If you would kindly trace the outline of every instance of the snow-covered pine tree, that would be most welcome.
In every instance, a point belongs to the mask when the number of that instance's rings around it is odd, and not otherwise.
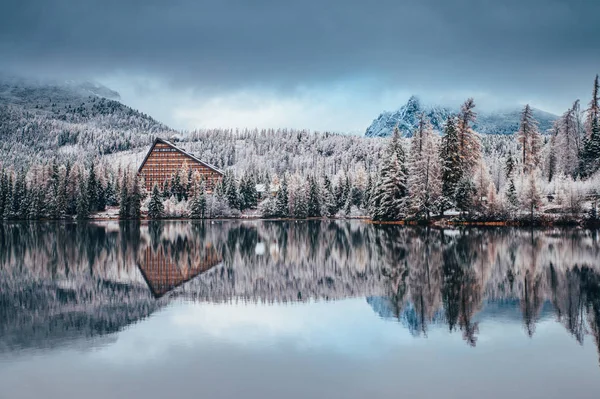
[[[579,138],[577,116],[576,114],[578,106],[576,101],[573,107],[565,112],[558,121],[557,126],[557,140],[555,148],[556,154],[556,158],[558,165],[558,170],[566,175],[574,177],[578,174],[579,168],[579,151],[578,146]]]
[[[541,190],[539,187],[538,178],[538,171],[534,170],[526,175],[525,187],[524,185],[521,195],[521,203],[523,207],[530,215],[530,222],[533,223],[535,219],[535,213],[539,210],[542,205],[542,201]]]
[[[286,218],[284,217],[289,217],[288,189],[287,181],[287,177],[288,176],[284,175],[277,193],[276,200],[276,205],[275,205],[277,217]]]
[[[203,187],[201,187],[196,193],[193,198],[191,203],[190,216],[193,219],[203,219],[206,217],[207,205],[206,195]]]
[[[157,184],[155,184],[152,190],[150,200],[148,204],[148,219],[159,219],[163,217],[164,213],[164,207],[160,191]]]
[[[456,188],[462,176],[462,170],[460,152],[460,145],[456,123],[454,117],[449,117],[446,122],[440,150],[442,182],[441,197],[438,205],[440,213],[443,215],[444,211],[453,207],[455,200],[455,194]]]
[[[507,212],[511,218],[515,218],[519,208],[519,201],[515,184],[514,179],[511,175],[508,182],[505,195],[506,199]]]
[[[476,193],[476,189],[470,177],[463,176],[460,180],[457,185],[455,193],[455,202],[458,209],[461,213],[461,215],[470,214],[473,207],[474,197]]]
[[[240,200],[236,180],[232,170],[228,170],[225,174],[224,180],[225,184],[225,193],[228,203],[229,207],[232,209],[240,209]]]
[[[128,177],[126,172],[124,170],[121,184],[121,188],[119,204],[119,219],[126,219],[130,217],[130,198]]]
[[[80,184],[77,197],[76,216],[78,220],[84,220],[89,218],[90,212],[90,206],[88,197],[88,193],[87,186],[83,177],[83,175],[80,179]]]
[[[308,176],[308,183],[309,187],[308,189],[307,212],[307,217],[321,217],[321,197],[318,182],[314,176]]]
[[[411,210],[418,216],[424,216],[426,220],[430,219],[431,213],[437,212],[437,206],[441,197],[442,186],[438,139],[430,122],[424,114],[421,114],[418,127],[413,135],[409,159],[409,177],[408,181],[409,185],[410,201]]]
[[[364,209],[368,209],[369,203],[370,203],[371,195],[373,188],[373,183],[372,174],[368,172],[366,187],[364,191],[363,199],[362,200],[362,206]]]
[[[580,167],[580,172],[582,176],[586,177],[591,175],[600,168],[600,91],[599,75],[596,75],[594,82],[592,98],[589,104],[589,107],[586,113],[585,133],[583,151],[581,156]]]
[[[514,158],[511,151],[510,153],[510,150],[506,158],[505,168],[504,169],[505,173],[505,177],[507,180],[512,178],[514,175],[515,167],[515,163]]]
[[[321,191],[322,197],[321,201],[323,213],[326,217],[333,217],[337,212],[337,204],[333,190],[332,186],[331,181],[327,175],[324,175],[323,180],[323,187]]]
[[[398,158],[398,152],[395,147],[395,143],[393,139],[380,168],[378,181],[373,191],[370,208],[370,213],[373,220],[381,221],[400,220],[406,216],[406,205],[408,192],[406,182],[405,168]]]
[[[462,175],[467,176],[471,176],[479,160],[482,156],[482,145],[478,134],[473,130],[472,125],[475,122],[477,114],[474,110],[475,104],[473,99],[469,97],[461,107],[457,120],[456,126],[459,144],[459,152],[461,163]]]
[[[141,219],[141,207],[142,195],[139,177],[135,172],[133,179],[133,183],[131,192],[130,197],[130,218],[137,220]]]
[[[8,174],[6,179],[6,183],[4,191],[5,192],[4,197],[4,207],[3,214],[1,215],[3,219],[10,219],[11,215],[12,206],[13,200],[12,201],[13,195],[13,189],[14,187],[12,174]]]
[[[6,205],[6,201],[8,196],[8,177],[6,172],[4,168],[2,168],[2,170],[0,174],[0,220],[4,214],[4,210]]]
[[[100,189],[96,175],[94,162],[91,162],[87,182],[87,191],[86,195],[89,206],[89,212],[94,213],[100,210],[99,198],[99,194],[102,190]]]
[[[487,210],[486,200],[488,192],[489,185],[492,184],[487,165],[484,159],[480,159],[478,163],[474,172],[475,192],[474,203],[475,207],[481,214],[485,214]]]
[[[522,111],[520,123],[518,131],[516,133],[517,141],[521,147],[521,161],[525,174],[539,165],[542,145],[542,138],[538,128],[538,123],[535,119],[532,112],[531,107],[527,104]]]

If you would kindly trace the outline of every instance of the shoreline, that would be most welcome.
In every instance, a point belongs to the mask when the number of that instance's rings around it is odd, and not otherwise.
[[[368,224],[379,225],[392,225],[412,227],[457,228],[458,227],[535,227],[539,228],[552,227],[565,227],[600,228],[600,221],[554,220],[537,220],[532,223],[529,221],[504,221],[498,220],[492,221],[439,219],[433,218],[429,221],[419,220],[375,221],[367,217],[341,217],[327,218],[323,217],[309,218],[273,218],[251,217],[228,217],[204,219],[195,219],[187,217],[152,219],[147,218],[133,219],[123,219],[107,217],[100,218],[91,218],[83,220],[71,219],[46,219],[32,220],[28,219],[14,220],[1,220],[0,223],[7,224],[11,223],[40,222],[57,222],[76,223],[81,222],[85,223],[96,222],[137,222],[145,224],[153,222],[173,222],[177,221],[194,222],[220,222],[243,221],[278,222],[299,222],[322,221],[361,221]]]

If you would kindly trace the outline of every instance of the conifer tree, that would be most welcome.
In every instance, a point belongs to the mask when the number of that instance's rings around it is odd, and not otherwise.
[[[526,184],[522,192],[522,199],[521,203],[530,214],[530,222],[533,223],[535,218],[535,212],[541,207],[542,203],[541,191],[538,185],[537,172],[532,170],[527,176]]]
[[[405,168],[399,160],[393,139],[391,145],[388,150],[385,158],[379,171],[379,177],[371,198],[370,213],[373,220],[383,221],[392,220],[400,220],[404,218],[406,214],[406,204],[408,191],[406,185],[406,176],[404,172]]]
[[[93,213],[100,210],[99,197],[99,192],[100,192],[98,183],[95,171],[95,167],[93,161],[90,166],[90,169],[87,182],[87,198],[89,205],[89,211]]]
[[[576,102],[571,109],[565,112],[557,122],[556,127],[557,130],[555,147],[558,170],[566,175],[574,177],[578,174],[580,166],[578,144],[579,140],[578,125],[576,112],[579,104]]]
[[[5,170],[3,168],[0,174],[0,220],[4,214],[4,210],[5,208],[8,195],[8,177]]]
[[[538,166],[540,161],[540,155],[542,144],[542,139],[538,127],[538,123],[534,118],[532,110],[527,103],[522,112],[519,128],[516,134],[517,140],[521,147],[521,162],[526,173]]]
[[[458,116],[456,127],[458,138],[458,146],[461,165],[461,172],[463,176],[471,176],[472,173],[482,155],[482,149],[480,140],[478,135],[472,128],[472,124],[475,122],[477,114],[474,110],[475,104],[473,99],[469,97],[462,106]]]
[[[141,189],[139,181],[139,177],[136,173],[133,179],[133,184],[131,193],[129,198],[130,206],[130,212],[129,217],[137,220],[141,218],[141,206],[142,196]]]
[[[505,176],[507,180],[511,179],[513,176],[515,169],[515,164],[513,156],[511,152],[509,152],[506,159],[506,162],[504,170],[505,170]]]
[[[460,152],[460,146],[458,134],[454,117],[449,117],[446,122],[440,151],[442,181],[441,198],[439,202],[439,209],[442,216],[444,211],[453,207],[454,205],[456,187],[462,176],[462,172]]]
[[[322,200],[321,201],[323,214],[327,217],[333,217],[337,212],[337,203],[330,179],[326,174],[323,178]]]
[[[585,177],[589,176],[595,172],[600,168],[600,91],[599,75],[596,75],[594,82],[592,97],[586,114],[585,133],[583,151],[581,156],[580,167],[581,175]]]
[[[282,217],[284,218],[289,216],[288,188],[287,181],[287,177],[284,175],[280,185],[279,190],[276,197],[276,212],[278,217]]]
[[[56,219],[61,219],[65,218],[66,214],[67,206],[67,184],[66,179],[61,179],[58,189],[58,195],[54,204],[55,204],[52,209],[53,213],[53,217]]]
[[[470,178],[465,176],[458,183],[456,188],[455,197],[456,206],[463,216],[466,213],[470,213],[472,209],[473,205],[473,198],[476,192],[475,187]]]
[[[164,206],[162,200],[160,191],[155,183],[153,187],[150,200],[148,204],[148,219],[159,219],[163,217],[164,213]]]
[[[77,197],[76,216],[78,220],[84,220],[89,218],[90,204],[89,205],[88,193],[86,185],[82,177],[79,184],[78,196]]]
[[[130,216],[130,203],[128,185],[128,180],[126,172],[124,172],[122,181],[121,186],[120,198],[119,203],[119,219],[128,219]]]
[[[204,190],[204,187],[201,187],[196,193],[192,200],[190,212],[190,217],[193,219],[201,219],[205,218],[206,214],[206,210],[207,204],[206,198]]]
[[[4,210],[2,216],[3,219],[11,219],[11,213],[13,201],[13,180],[12,175],[8,175],[6,182],[4,200]]]
[[[321,205],[319,187],[315,177],[310,175],[308,178],[308,183],[309,187],[308,191],[307,210],[307,217],[321,217]]]
[[[362,202],[362,207],[366,209],[369,205],[373,188],[373,181],[371,173],[368,173],[366,186],[363,197]]]
[[[508,183],[506,193],[506,201],[508,208],[509,214],[513,217],[519,206],[519,201],[513,177],[511,176]]]
[[[436,212],[438,203],[441,195],[442,183],[441,169],[438,144],[438,139],[428,119],[422,114],[421,114],[418,128],[413,136],[411,147],[409,165],[409,187],[411,208],[415,214],[419,216],[423,215],[428,221],[432,212]]]

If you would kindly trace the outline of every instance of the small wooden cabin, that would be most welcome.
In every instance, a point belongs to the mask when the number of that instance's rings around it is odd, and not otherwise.
[[[187,166],[188,169],[199,173],[206,185],[206,191],[211,192],[215,186],[223,177],[223,172],[217,168],[202,161],[196,157],[180,148],[179,148],[169,141],[157,138],[150,149],[138,170],[138,174],[144,178],[146,190],[151,191],[156,183],[160,188],[166,180],[170,180],[173,175],[179,170]]]

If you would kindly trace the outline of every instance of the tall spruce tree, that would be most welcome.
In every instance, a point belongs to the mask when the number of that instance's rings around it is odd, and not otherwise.
[[[198,189],[196,193],[192,200],[190,211],[190,217],[193,219],[202,219],[206,217],[207,203],[204,188],[202,185],[199,190]]]
[[[406,206],[408,190],[407,185],[406,168],[404,156],[404,152],[399,141],[399,133],[395,131],[379,171],[379,176],[371,197],[370,212],[372,219],[377,221],[400,220],[406,216]],[[402,159],[397,158],[400,153]]]
[[[419,217],[424,216],[426,220],[430,219],[431,213],[436,212],[440,197],[442,187],[440,158],[439,157],[438,138],[434,131],[432,126],[425,114],[421,114],[418,128],[413,136],[411,147],[408,170],[410,174],[408,180],[409,184],[410,204],[412,211]]]
[[[580,172],[583,177],[588,177],[597,171],[600,167],[600,91],[599,75],[596,75],[594,82],[592,97],[586,115],[586,120],[585,127],[586,133],[584,139],[583,152],[581,155],[580,168]]]
[[[158,185],[155,184],[152,190],[150,200],[148,204],[148,219],[161,219],[164,214],[164,206],[162,201],[162,197]]]
[[[519,128],[516,134],[517,140],[521,147],[521,162],[526,173],[539,166],[542,144],[542,138],[538,128],[538,123],[535,119],[531,107],[527,104],[524,108],[521,114],[521,118]]]
[[[462,170],[460,152],[460,143],[454,117],[448,117],[445,126],[440,150],[442,182],[441,196],[438,207],[441,214],[455,205],[455,196],[456,188],[462,176]]]
[[[276,213],[278,217],[289,217],[288,186],[287,181],[287,177],[284,175],[277,193],[276,200]]]
[[[133,179],[133,183],[132,190],[129,197],[130,206],[129,211],[130,212],[129,217],[137,220],[141,218],[141,205],[142,197],[141,188],[139,180],[139,177],[136,173]]]
[[[475,122],[477,114],[474,110],[475,104],[473,99],[469,97],[462,106],[457,119],[456,129],[458,137],[460,162],[461,161],[462,176],[471,176],[479,160],[482,156],[482,146],[478,134],[473,130],[472,125]]]
[[[103,190],[100,190],[98,182],[96,175],[94,163],[92,162],[90,166],[87,182],[87,198],[89,205],[89,212],[93,213],[100,210],[99,197],[99,193]]]
[[[130,216],[130,207],[129,188],[128,177],[126,172],[124,172],[123,177],[121,184],[121,188],[119,204],[119,219],[128,219]]]
[[[78,220],[84,220],[89,218],[90,212],[90,205],[89,203],[87,187],[83,178],[81,178],[79,183],[79,187],[77,197],[76,216]]]
[[[307,212],[307,217],[321,217],[321,197],[318,183],[314,176],[308,176],[308,189]]]

